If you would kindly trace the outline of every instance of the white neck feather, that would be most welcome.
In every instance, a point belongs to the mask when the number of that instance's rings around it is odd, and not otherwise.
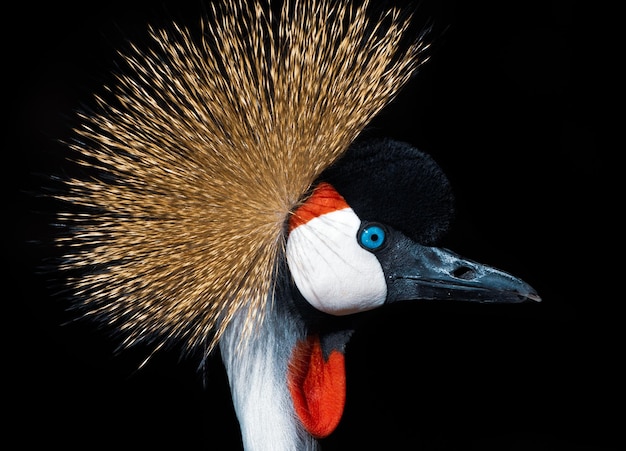
[[[239,312],[239,316],[233,319],[220,341],[220,349],[229,380],[233,402],[240,425],[245,451],[315,451],[320,449],[318,442],[304,430],[295,414],[287,383],[287,373],[289,358],[297,340],[304,338],[305,329],[298,320],[279,313],[274,309],[268,309],[265,319],[258,332],[246,345],[239,347],[242,331],[241,322],[245,318],[246,312]]]

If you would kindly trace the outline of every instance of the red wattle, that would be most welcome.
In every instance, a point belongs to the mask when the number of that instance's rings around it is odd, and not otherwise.
[[[305,429],[314,437],[322,438],[331,434],[338,425],[344,410],[346,393],[345,366],[344,356],[341,352],[333,350],[327,360],[324,359],[320,342],[318,336],[313,336],[308,339],[298,343],[292,355],[288,375],[288,384],[296,412]]]

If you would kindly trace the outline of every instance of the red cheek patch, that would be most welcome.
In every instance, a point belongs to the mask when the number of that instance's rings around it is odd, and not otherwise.
[[[322,438],[331,434],[338,425],[344,410],[346,393],[345,364],[344,356],[341,352],[333,350],[327,360],[324,359],[319,337],[313,336],[305,341],[299,341],[292,355],[288,375],[288,383],[295,410],[300,420],[308,432],[316,438]]]

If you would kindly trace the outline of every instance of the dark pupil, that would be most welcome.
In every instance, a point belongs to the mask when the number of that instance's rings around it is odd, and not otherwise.
[[[378,241],[379,238],[377,234],[373,234],[371,237],[371,240],[375,242]]]

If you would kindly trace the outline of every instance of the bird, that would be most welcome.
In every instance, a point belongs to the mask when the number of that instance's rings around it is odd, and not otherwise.
[[[121,349],[142,345],[150,349],[146,361],[159,350],[176,345],[187,355],[200,350],[203,360],[219,352],[224,366],[245,450],[320,450],[322,440],[334,432],[342,419],[346,401],[346,352],[361,314],[375,312],[395,303],[435,300],[517,303],[542,299],[528,283],[506,272],[466,258],[436,245],[452,225],[455,207],[451,184],[435,160],[409,143],[388,137],[368,138],[365,127],[393,99],[428,59],[427,31],[412,34],[412,15],[395,6],[373,15],[371,2],[354,3],[326,0],[270,2],[237,0],[210,4],[198,35],[174,22],[170,28],[150,29],[151,43],[147,49],[131,44],[122,59],[113,84],[94,96],[92,106],[81,111],[68,148],[81,171],[62,179],[64,189],[53,194],[64,206],[56,216],[63,229],[56,242],[64,251],[57,269],[67,274],[67,286],[79,315],[110,328]]]

